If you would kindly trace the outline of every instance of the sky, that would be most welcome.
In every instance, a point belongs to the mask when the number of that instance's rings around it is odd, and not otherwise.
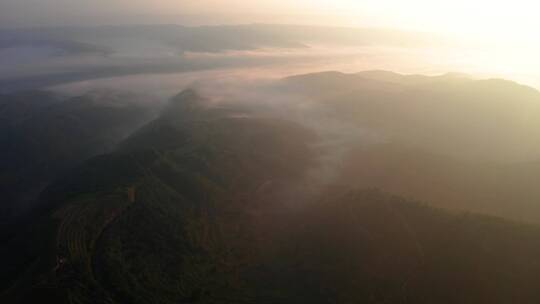
[[[525,0],[502,1],[466,0],[439,1],[435,0],[381,0],[375,1],[357,0],[169,0],[0,0],[0,26],[19,26],[60,25],[82,23],[101,23],[174,22],[176,16],[178,22],[182,24],[182,18],[178,15],[200,15],[199,23],[211,22],[212,16],[219,20],[236,23],[268,22],[273,20],[280,22],[320,23],[325,25],[372,26],[454,33],[462,35],[473,34],[481,36],[501,37],[524,40],[533,39],[536,31],[540,26],[540,18],[537,17],[540,7],[537,1]]]
[[[450,1],[426,0],[273,0],[0,0],[0,28],[48,26],[121,24],[171,24],[194,25],[219,24],[276,23],[388,28],[429,32],[459,37],[466,44],[470,42],[486,44],[490,55],[473,56],[469,53],[462,59],[474,58],[474,64],[487,64],[502,75],[525,74],[539,78],[540,62],[537,55],[540,51],[540,42],[538,38],[540,2],[529,0],[502,1],[498,0],[454,0]]]
[[[279,23],[390,28],[421,31],[456,35],[470,39],[488,41],[497,44],[516,45],[523,49],[535,48],[540,51],[540,39],[537,39],[537,32],[540,27],[540,2],[533,0],[474,0],[454,0],[450,1],[426,0],[297,0],[293,1],[287,0],[0,0],[0,27],[30,27],[43,26],[159,23],[193,25],[218,24]]]

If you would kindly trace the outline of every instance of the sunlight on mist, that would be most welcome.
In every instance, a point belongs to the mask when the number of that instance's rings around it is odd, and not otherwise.
[[[540,21],[537,17],[540,5],[537,1],[526,0],[506,1],[468,1],[464,0],[446,1],[413,0],[409,1],[389,0],[374,1],[358,0],[301,0],[292,2],[269,0],[255,1],[239,0],[225,1],[221,0],[177,1],[168,0],[154,1],[96,1],[91,4],[80,1],[44,0],[31,6],[14,0],[7,0],[0,5],[0,25],[7,22],[19,26],[37,26],[41,23],[52,25],[78,25],[82,23],[96,25],[117,23],[122,24],[148,23],[175,24],[230,24],[269,23],[383,28],[432,33],[444,36],[451,41],[450,45],[441,45],[435,49],[391,51],[400,55],[391,62],[400,62],[399,66],[371,66],[366,68],[388,68],[406,73],[436,73],[450,70],[475,74],[482,77],[501,77],[508,78],[540,88],[540,61],[537,55],[540,51],[540,42],[537,38]],[[340,50],[348,54],[337,54],[335,50],[329,50],[328,54],[350,57],[353,53],[366,54],[365,50]],[[317,46],[302,55],[319,56],[322,48]],[[364,65],[348,63],[343,68],[355,67],[357,71],[365,69]],[[247,55],[252,56],[269,56],[264,49]],[[281,56],[301,56],[281,49]],[[141,52],[140,46],[125,49]],[[328,62],[325,66],[334,65],[339,66],[340,62]],[[218,56],[231,56],[231,54],[218,54]],[[155,46],[148,52],[156,52]],[[271,56],[275,56],[276,51],[272,50]]]

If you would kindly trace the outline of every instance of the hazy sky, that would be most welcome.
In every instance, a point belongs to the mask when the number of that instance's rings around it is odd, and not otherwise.
[[[503,36],[522,39],[533,39],[540,24],[539,12],[540,6],[537,1],[525,0],[502,1],[466,0],[439,1],[435,0],[380,0],[376,1],[360,0],[175,0],[0,0],[0,26],[33,26],[42,24],[57,25],[83,23],[122,23],[175,22],[182,23],[182,18],[173,16],[189,14],[206,15],[206,18],[201,17],[200,23],[213,22],[209,16],[214,15],[216,20],[238,23],[263,22],[292,22],[391,27],[419,29],[426,31],[442,31],[463,34],[475,33],[485,36]],[[193,18],[185,21],[194,22]]]
[[[137,24],[150,24],[159,23],[193,25],[209,24],[270,23],[311,24],[343,26],[382,27],[450,34],[455,35],[464,41],[463,50],[471,44],[485,43],[484,52],[477,54],[468,53],[462,56],[453,56],[456,66],[470,65],[471,57],[483,70],[485,65],[503,75],[525,74],[529,77],[539,78],[540,64],[540,40],[537,33],[540,28],[540,4],[533,0],[514,0],[510,1],[492,0],[454,0],[450,1],[426,0],[270,0],[0,0],[0,27],[24,27],[70,25]]]

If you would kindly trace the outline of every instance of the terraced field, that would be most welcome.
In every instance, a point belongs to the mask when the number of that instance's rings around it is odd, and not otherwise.
[[[122,188],[110,193],[100,194],[95,196],[81,197],[71,202],[53,214],[53,218],[60,221],[57,236],[56,265],[54,269],[57,282],[60,286],[67,285],[70,299],[74,300],[81,294],[88,294],[90,289],[103,292],[100,296],[106,300],[106,293],[100,286],[95,277],[92,263],[97,241],[105,229],[126,212],[132,203],[128,199],[127,190]]]

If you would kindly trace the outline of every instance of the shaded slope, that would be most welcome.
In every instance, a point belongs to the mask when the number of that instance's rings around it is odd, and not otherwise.
[[[2,252],[4,261],[10,261],[10,266],[3,279],[13,285],[7,295],[18,298],[18,291],[33,285],[35,290],[29,295],[39,294],[39,286],[53,286],[72,300],[87,302],[96,297],[108,301],[118,295],[125,297],[124,282],[116,282],[111,286],[102,286],[89,264],[93,261],[99,265],[111,263],[108,243],[100,248],[108,248],[103,259],[95,258],[96,242],[105,226],[96,216],[100,214],[105,220],[118,212],[117,206],[125,205],[125,196],[119,195],[128,187],[137,187],[137,201],[125,215],[128,222],[131,217],[145,220],[135,225],[143,230],[133,230],[126,234],[121,228],[107,227],[107,231],[124,243],[126,237],[134,237],[136,241],[145,241],[147,236],[161,236],[158,246],[174,246],[167,250],[154,252],[156,259],[166,260],[161,254],[187,254],[171,250],[186,243],[185,226],[209,210],[218,213],[229,207],[234,212],[244,212],[227,205],[235,201],[234,207],[250,202],[244,198],[270,180],[276,180],[275,184],[282,185],[299,177],[309,164],[309,149],[306,143],[314,137],[310,133],[291,123],[264,119],[258,120],[236,118],[208,110],[199,102],[199,98],[188,92],[175,98],[162,116],[130,137],[117,152],[93,159],[53,185],[44,194],[42,199],[53,212],[35,225],[51,227],[48,231],[59,229],[58,236],[44,235],[35,237],[60,240],[57,246],[27,244],[24,240],[30,238],[26,232],[6,245],[8,252]],[[111,274],[123,270],[116,267],[100,267],[99,277],[107,278]],[[65,266],[54,272],[54,256],[65,261]],[[74,240],[61,236],[63,230],[76,231]],[[139,283],[155,295],[156,286],[144,281]],[[139,257],[130,253],[127,257],[120,256],[126,265]],[[27,266],[38,262],[43,265],[37,270]],[[29,254],[12,256],[12,252],[24,250]],[[176,293],[173,298],[162,297],[171,301],[185,295]],[[132,275],[129,271],[122,276],[126,281]],[[189,143],[183,138],[180,134],[188,134]],[[68,222],[74,213],[77,222]],[[40,235],[39,230],[27,233]],[[172,133],[159,132],[168,128]],[[191,110],[190,115],[184,115],[186,110]],[[126,220],[118,218],[119,225]],[[294,166],[287,162],[295,159]],[[103,292],[113,287],[111,293]],[[164,135],[166,140],[156,138]],[[150,224],[141,226],[144,221]]]
[[[137,103],[129,96],[112,92],[92,93],[83,96],[66,99],[51,93],[39,92],[22,92],[12,95],[3,95],[0,104],[0,142],[3,148],[0,154],[0,191],[3,195],[3,201],[0,207],[7,220],[33,209],[40,191],[54,179],[89,158],[112,150],[117,143],[152,117],[155,106],[149,104],[145,105]]]

